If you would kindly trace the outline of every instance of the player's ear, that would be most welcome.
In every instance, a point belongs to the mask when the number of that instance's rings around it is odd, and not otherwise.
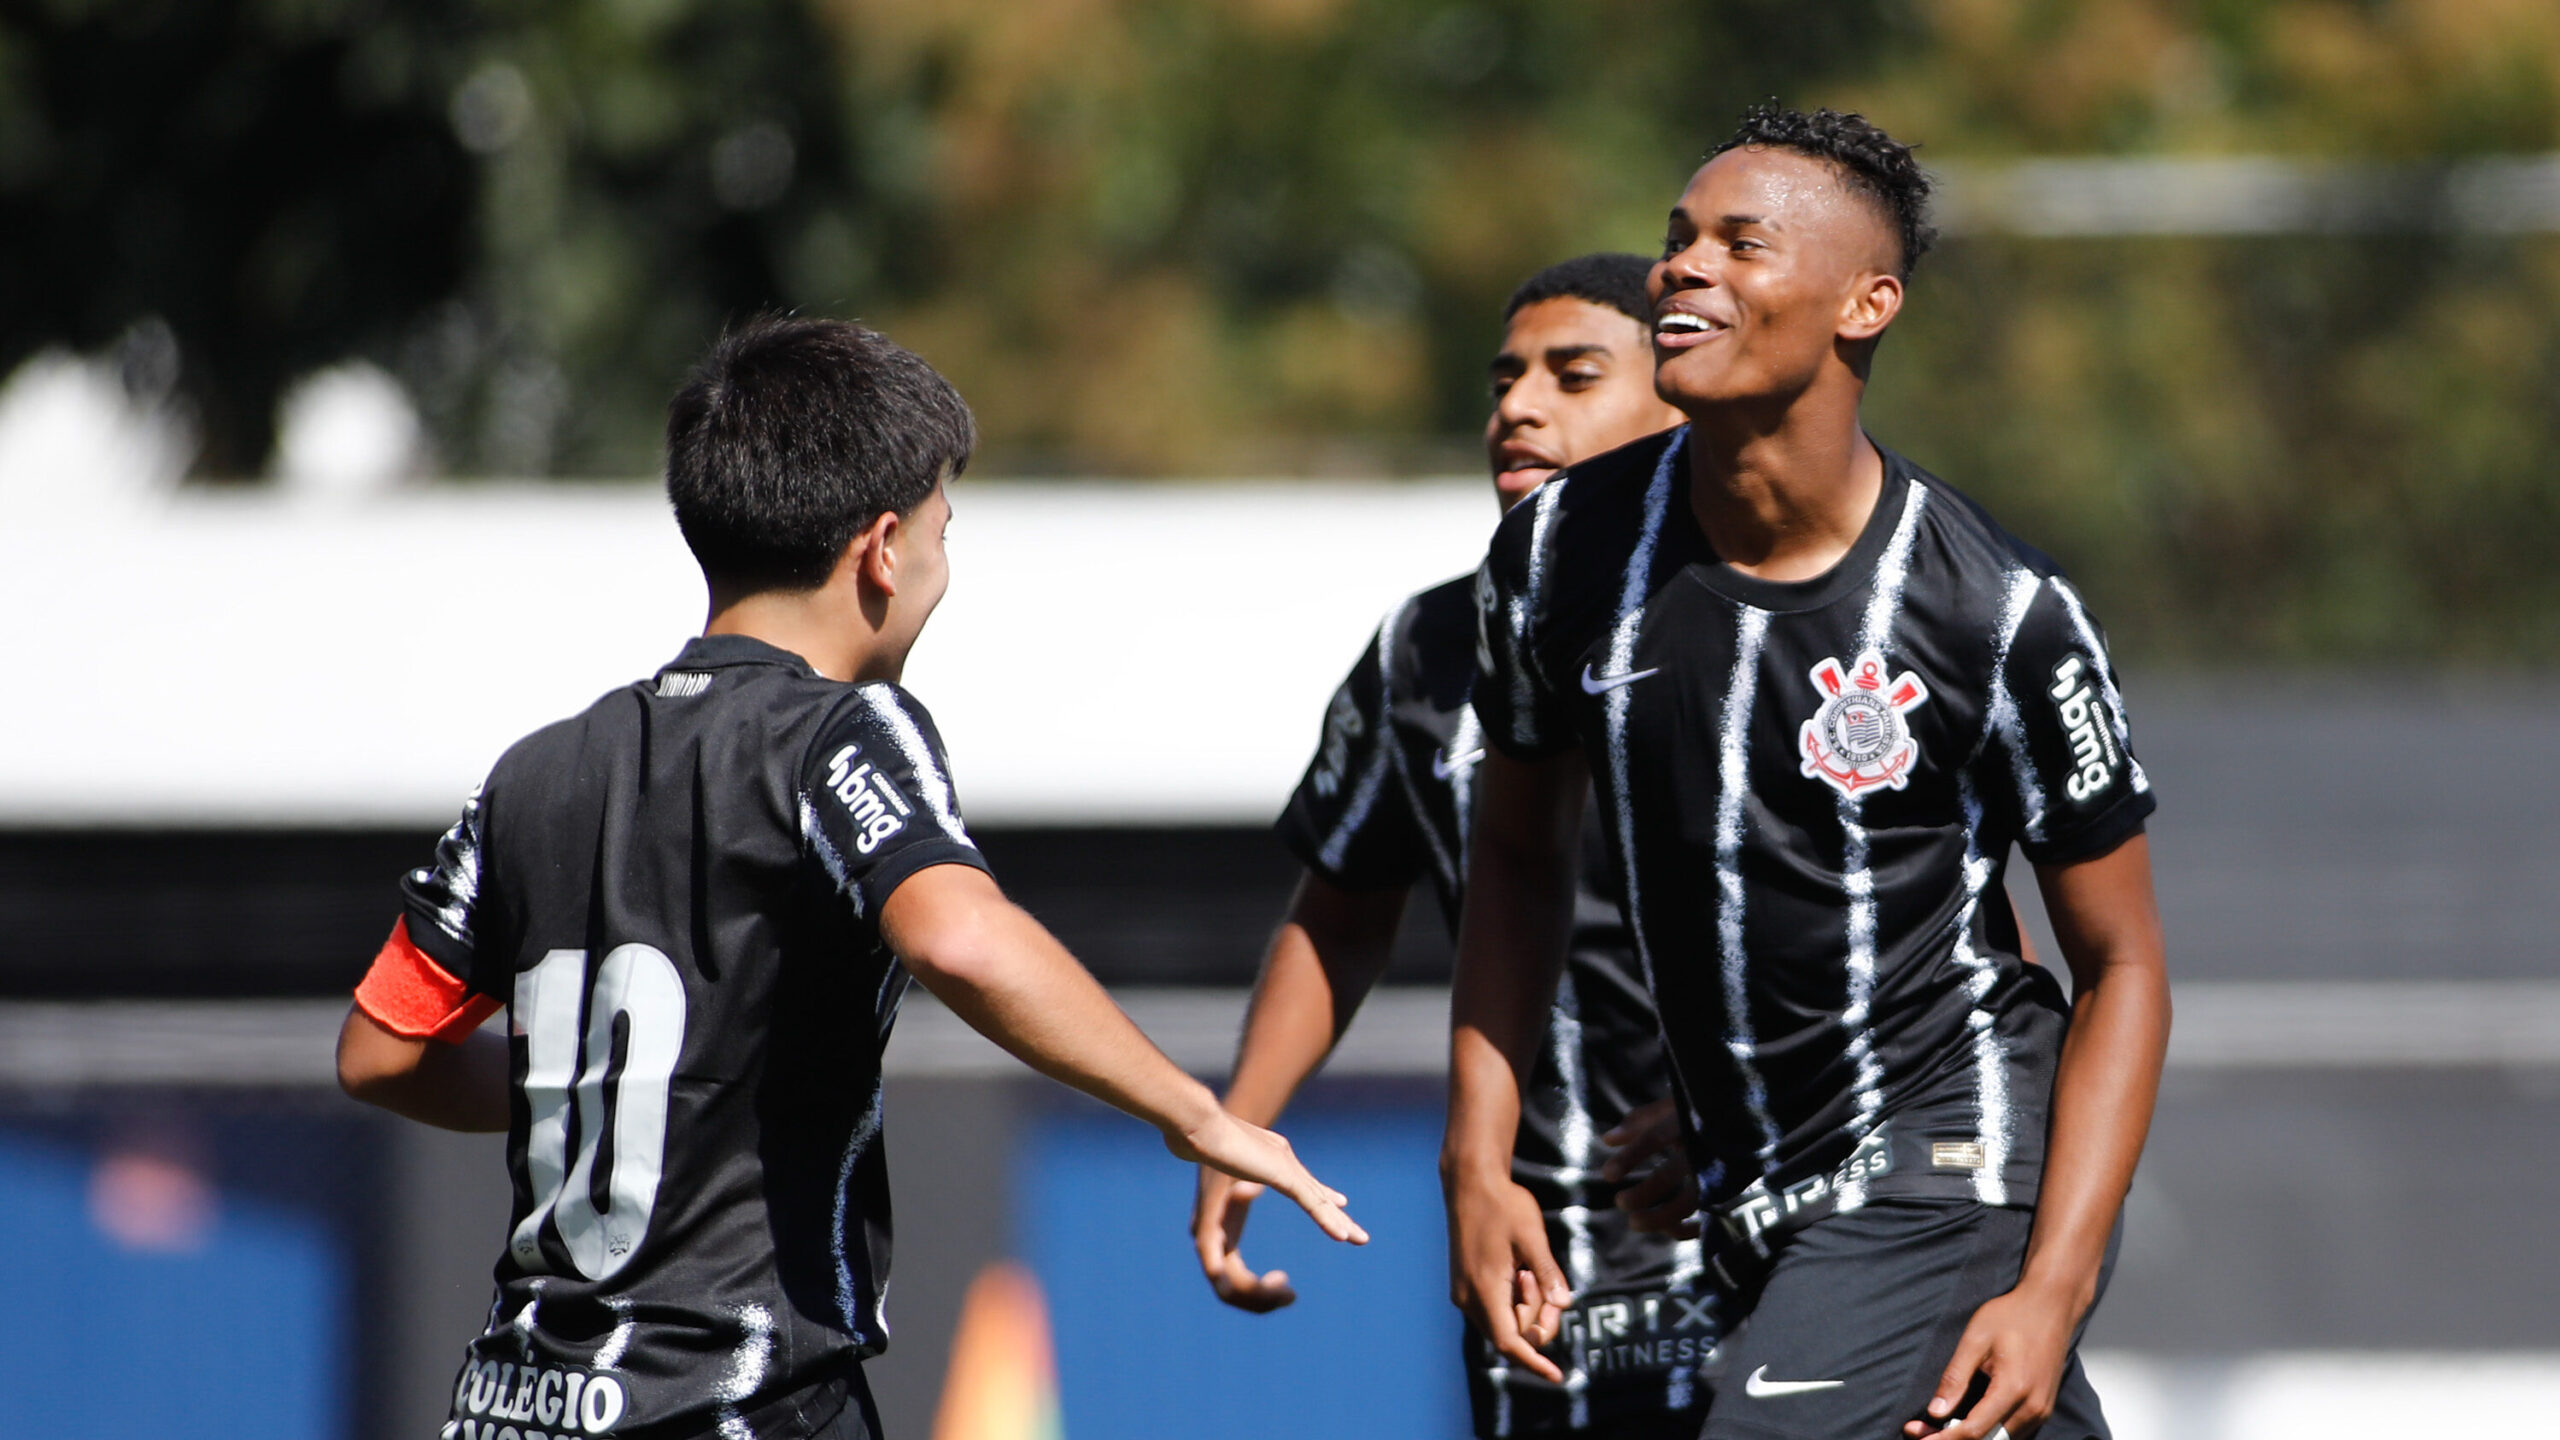
[[[894,511],[884,510],[849,543],[845,562],[856,566],[863,585],[884,595],[894,596],[897,592],[900,568],[899,545],[905,531],[901,518]]]
[[[1855,342],[1871,341],[1879,337],[1898,315],[1904,296],[1904,287],[1899,277],[1889,273],[1868,270],[1855,280],[1843,300],[1837,333],[1841,340]]]

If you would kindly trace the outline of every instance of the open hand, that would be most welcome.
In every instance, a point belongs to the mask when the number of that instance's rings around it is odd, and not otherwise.
[[[1277,1191],[1299,1204],[1329,1237],[1352,1244],[1366,1244],[1369,1236],[1346,1212],[1347,1197],[1321,1184],[1297,1159],[1288,1141],[1278,1133],[1250,1124],[1220,1107],[1195,1129],[1187,1132],[1164,1131],[1167,1148],[1180,1158],[1209,1166],[1238,1179]]]
[[[1600,1171],[1603,1180],[1615,1183],[1636,1179],[1617,1192],[1614,1204],[1630,1217],[1631,1228],[1641,1232],[1692,1238],[1698,1235],[1699,1192],[1686,1153],[1674,1100],[1666,1097],[1635,1108],[1601,1138],[1613,1150]]]
[[[1203,1271],[1220,1301],[1252,1313],[1266,1313],[1292,1304],[1296,1296],[1285,1270],[1257,1274],[1241,1257],[1240,1244],[1252,1201],[1265,1191],[1263,1184],[1240,1180],[1209,1165],[1201,1166],[1191,1232]]]
[[[1969,1321],[1923,1417],[1905,1424],[1905,1434],[1917,1440],[1982,1440],[2000,1434],[2024,1440],[2052,1413],[2068,1358],[2076,1316],[2070,1304],[2021,1287],[1985,1303]],[[1980,1377],[1982,1391],[1961,1419],[1950,1419]]]
[[[1538,1201],[1529,1191],[1503,1176],[1486,1182],[1451,1179],[1448,1196],[1451,1231],[1452,1300],[1498,1352],[1556,1384],[1564,1381],[1563,1371],[1540,1350],[1554,1339],[1573,1296],[1553,1257]]]

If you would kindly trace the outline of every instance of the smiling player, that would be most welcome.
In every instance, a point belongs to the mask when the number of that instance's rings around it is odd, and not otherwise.
[[[1271,1122],[1325,1057],[1384,968],[1410,890],[1427,878],[1453,928],[1465,885],[1466,838],[1483,741],[1467,701],[1476,666],[1471,576],[1414,594],[1391,612],[1332,701],[1320,746],[1278,827],[1305,873],[1264,961],[1227,1102],[1238,1114]],[[1467,1368],[1478,1435],[1693,1436],[1697,1425],[1695,1370],[1715,1340],[1710,1312],[1691,1291],[1699,1276],[1698,1245],[1637,1233],[1610,1201],[1618,1187],[1597,1174],[1605,1132],[1666,1092],[1657,1023],[1630,950],[1597,828],[1587,830],[1567,970],[1549,1013],[1508,1172],[1530,1193],[1583,1299],[1561,1323],[1556,1379],[1518,1368],[1469,1333]],[[1566,261],[1532,276],[1510,298],[1502,344],[1489,369],[1494,402],[1485,441],[1498,501],[1507,508],[1571,465],[1678,422],[1654,392],[1643,257],[1601,254]],[[1237,1248],[1254,1188],[1204,1169],[1194,1217],[1195,1243],[1216,1293],[1241,1309],[1272,1310],[1294,1298],[1283,1273],[1255,1274]]]
[[[1572,914],[1573,834],[1594,782],[1636,944],[1664,1023],[1728,1326],[1704,1437],[1871,1440],[1894,1434],[2096,1440],[2108,1431],[2075,1354],[2151,1115],[2168,1027],[2168,996],[2143,828],[2154,806],[2099,627],[2061,573],[1942,482],[1869,440],[1858,419],[1868,369],[1927,241],[1927,181],[1907,150],[1858,116],[1754,110],[1680,196],[1653,279],[1658,390],[1690,424],[1576,468],[1505,518],[1481,574],[1479,709],[1488,745],[1455,982],[1451,1115],[1444,1153],[1457,1298],[1503,1353],[1533,1369],[1571,1291],[1508,1157]],[[2000,879],[2013,843],[2034,864],[2074,985],[2023,961]]]

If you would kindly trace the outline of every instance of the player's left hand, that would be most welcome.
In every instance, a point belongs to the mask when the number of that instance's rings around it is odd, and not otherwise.
[[[1252,1201],[1266,1190],[1260,1183],[1240,1180],[1206,1164],[1201,1167],[1192,1225],[1195,1247],[1205,1275],[1220,1301],[1251,1313],[1267,1313],[1292,1304],[1297,1296],[1284,1270],[1257,1274],[1241,1257],[1240,1244]]]
[[[2013,1440],[2027,1440],[2052,1412],[2068,1360],[2077,1314],[2068,1300],[2022,1286],[1984,1304],[1971,1318],[1926,1409],[1926,1417],[1905,1424],[1905,1434],[1917,1440],[1985,1440],[2003,1431]],[[1980,1394],[1961,1419],[1949,1419],[1979,1382]]]
[[[1614,1149],[1601,1168],[1602,1179],[1615,1184],[1637,1178],[1616,1193],[1615,1207],[1630,1216],[1630,1227],[1640,1232],[1694,1239],[1700,1232],[1697,1216],[1699,1192],[1687,1158],[1674,1100],[1668,1097],[1635,1108],[1601,1138]]]

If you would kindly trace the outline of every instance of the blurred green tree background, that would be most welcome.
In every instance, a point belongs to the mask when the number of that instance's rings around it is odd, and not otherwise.
[[[277,394],[295,373],[361,355],[401,377],[452,474],[632,475],[653,470],[663,397],[723,322],[771,306],[868,318],[943,366],[980,411],[990,474],[1405,474],[1469,469],[1501,298],[1537,265],[1594,247],[1649,250],[1686,171],[1751,99],[1862,108],[1941,164],[2042,156],[2262,154],[2410,163],[2560,148],[2560,6],[2529,0],[1629,0],[546,0],[15,0],[0,31],[0,369],[52,343],[154,354],[133,336],[174,333],[210,476],[254,475],[266,461]],[[1870,420],[1881,436],[1982,499],[2086,580],[2131,648],[2162,656],[2548,663],[2560,659],[2560,237],[2417,230],[2241,239],[1952,237],[1928,263],[1880,369]]]

